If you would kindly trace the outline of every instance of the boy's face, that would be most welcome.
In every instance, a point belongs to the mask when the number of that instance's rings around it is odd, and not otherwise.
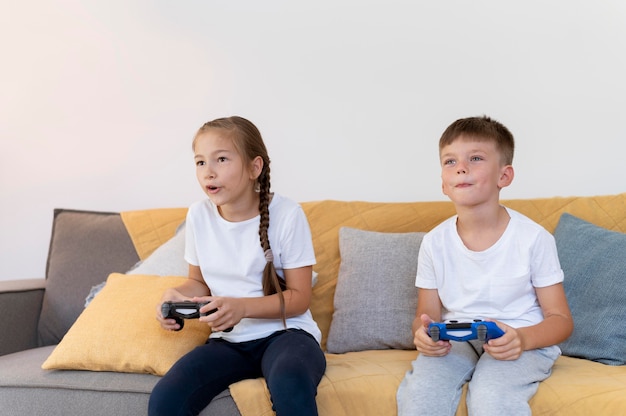
[[[499,202],[499,192],[501,188],[509,185],[513,178],[513,166],[503,164],[501,155],[493,141],[479,141],[461,136],[442,149],[439,156],[442,169],[442,185],[443,193],[449,197],[456,205],[474,206],[486,202]]]

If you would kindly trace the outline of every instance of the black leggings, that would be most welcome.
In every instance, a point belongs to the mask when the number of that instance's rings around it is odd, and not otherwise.
[[[273,408],[277,415],[317,415],[317,408],[315,400],[318,385],[325,371],[326,363],[324,355],[317,341],[304,330],[291,329],[277,332],[266,338],[240,343],[232,343],[219,339],[209,339],[205,345],[196,348],[181,358],[154,387],[149,402],[149,416],[197,415],[208,405],[213,398],[231,384],[244,379],[264,377],[271,395]]]

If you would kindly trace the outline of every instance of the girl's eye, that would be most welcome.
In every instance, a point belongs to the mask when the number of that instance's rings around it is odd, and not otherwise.
[[[203,161],[196,161],[196,166],[204,166],[205,164],[205,162]]]
[[[227,158],[222,156],[223,157],[219,157],[217,158],[218,162],[224,162],[228,159]]]

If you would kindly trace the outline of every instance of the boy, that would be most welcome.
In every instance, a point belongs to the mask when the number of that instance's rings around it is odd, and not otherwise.
[[[456,215],[442,223],[425,236],[419,252],[416,284],[418,288],[418,306],[413,324],[414,344],[420,353],[402,382],[397,393],[399,415],[454,415],[460,399],[463,385],[469,381],[467,400],[469,415],[531,415],[528,402],[537,390],[538,382],[548,377],[560,351],[557,345],[571,335],[573,323],[562,284],[563,278],[553,237],[544,228],[517,212],[499,204],[500,189],[511,184],[514,174],[512,163],[514,148],[514,137],[503,124],[484,116],[457,120],[446,129],[439,142],[443,193],[455,204]],[[432,341],[427,332],[429,323],[450,320],[466,321],[474,319],[492,320],[504,331],[503,335],[484,344],[475,340],[466,342]]]

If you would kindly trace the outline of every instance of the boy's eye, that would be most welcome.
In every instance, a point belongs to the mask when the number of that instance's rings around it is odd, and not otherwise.
[[[443,165],[454,165],[455,161],[456,160],[451,159],[447,159],[443,161]]]
[[[200,161],[196,161],[196,166],[203,166],[206,164],[204,163],[206,162],[202,161],[198,160]]]
[[[481,161],[483,158],[480,156],[472,156],[470,159],[470,161]]]

